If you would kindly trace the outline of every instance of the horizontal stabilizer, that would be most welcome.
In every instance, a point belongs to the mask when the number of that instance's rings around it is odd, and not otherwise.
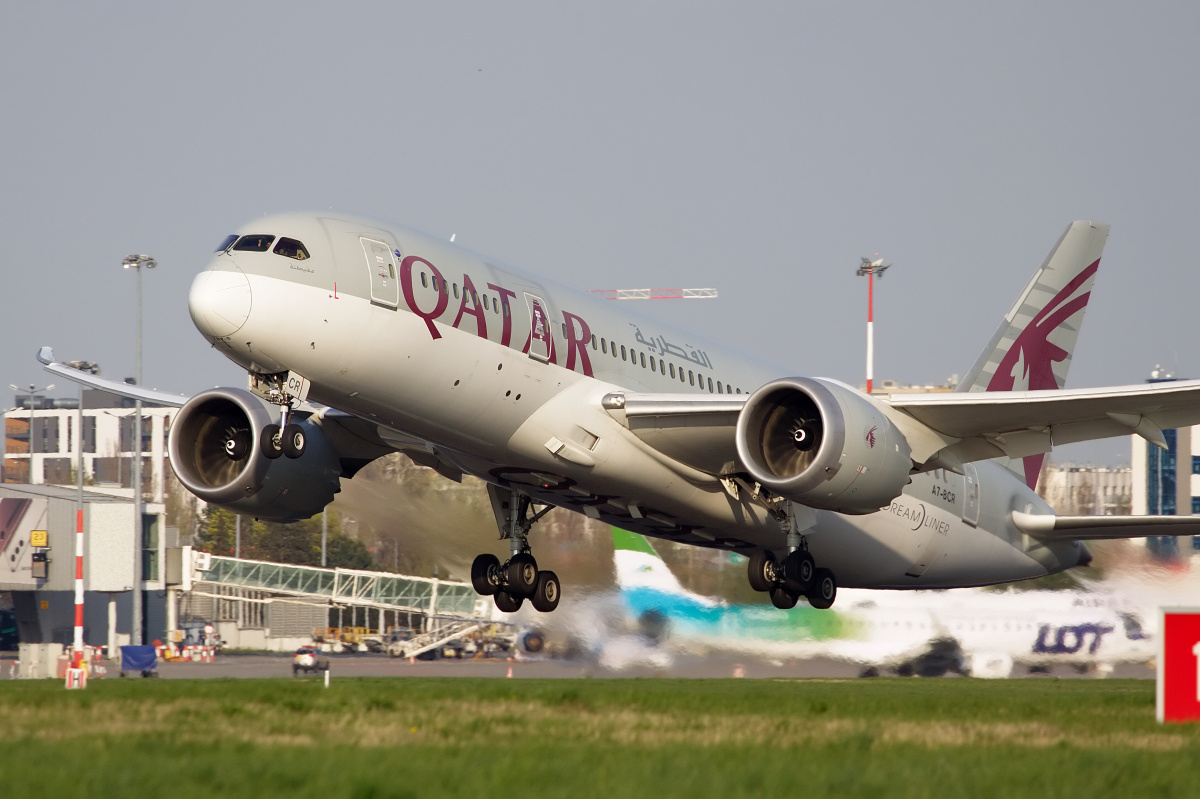
[[[1200,516],[1064,516],[1029,514],[1018,511],[1012,511],[1013,523],[1023,532],[1041,540],[1093,540],[1139,538],[1150,536],[1200,536]]]

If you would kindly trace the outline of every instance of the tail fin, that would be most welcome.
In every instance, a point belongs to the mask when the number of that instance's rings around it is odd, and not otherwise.
[[[994,391],[1050,390],[1064,388],[1071,359],[1109,229],[1107,224],[1077,220],[1069,226],[999,326],[991,340],[956,389],[965,392]],[[1033,489],[1045,455],[1038,455],[1007,463],[1008,467],[1022,477]]]
[[[650,588],[658,591],[675,594],[683,594],[687,592],[644,536],[614,527],[612,530],[617,582],[619,589],[626,590],[632,588]]]

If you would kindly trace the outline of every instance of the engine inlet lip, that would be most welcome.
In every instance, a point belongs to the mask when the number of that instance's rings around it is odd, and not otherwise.
[[[817,489],[835,474],[840,465],[846,434],[843,417],[839,405],[832,392],[819,381],[811,378],[790,377],[777,379],[762,386],[747,400],[738,418],[736,444],[739,460],[756,481],[778,492],[788,494],[803,494]],[[775,404],[778,396],[793,391],[803,393],[813,402],[821,416],[824,434],[810,466],[799,474],[788,478],[781,477],[763,465],[765,459],[761,453],[763,417]]]
[[[251,444],[248,454],[233,479],[222,485],[216,485],[200,479],[199,446],[198,436],[210,408],[236,411],[243,415],[251,431],[261,430],[270,420],[262,401],[245,389],[225,387],[207,390],[191,398],[180,410],[171,427],[167,449],[172,468],[181,484],[195,495],[210,503],[227,504],[254,494],[260,489],[270,464],[256,445]],[[252,434],[252,442],[258,438]]]

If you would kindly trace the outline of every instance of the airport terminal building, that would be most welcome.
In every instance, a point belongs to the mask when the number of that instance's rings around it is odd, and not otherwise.
[[[20,641],[28,643],[70,643],[73,637],[76,515],[81,505],[76,476],[82,463],[84,527],[84,642],[92,646],[118,645],[131,641],[134,586],[143,592],[143,642],[165,637],[168,626],[166,594],[181,577],[167,574],[170,563],[179,558],[179,530],[166,524],[166,502],[171,474],[166,457],[166,436],[177,409],[150,407],[142,408],[143,513],[140,522],[135,517],[133,478],[136,410],[132,402],[104,392],[85,390],[80,398],[60,399],[17,393],[13,409],[5,411],[0,496],[0,602],[15,610]],[[135,540],[141,548],[141,574],[136,575]]]

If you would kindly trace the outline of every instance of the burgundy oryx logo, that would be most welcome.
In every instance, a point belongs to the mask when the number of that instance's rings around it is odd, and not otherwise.
[[[865,432],[864,437],[865,442],[873,449],[876,444],[876,438],[875,434],[878,426],[874,426]]]

